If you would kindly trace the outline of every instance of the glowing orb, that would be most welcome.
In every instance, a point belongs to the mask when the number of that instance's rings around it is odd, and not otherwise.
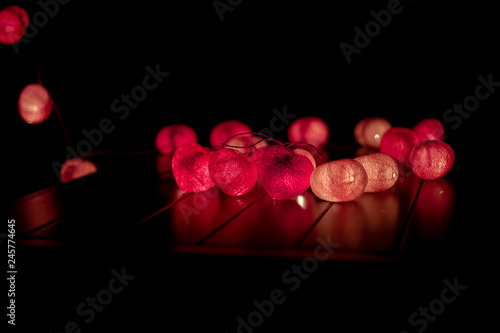
[[[368,181],[365,192],[380,192],[389,189],[398,181],[399,171],[398,165],[392,157],[382,153],[374,153],[355,158],[364,168],[368,177]]]
[[[185,143],[198,143],[198,138],[196,133],[190,126],[182,124],[173,124],[162,128],[158,133],[155,140],[156,147],[158,151],[162,154],[167,155],[171,154],[178,148]]]
[[[27,13],[22,7],[16,6],[9,6],[0,11],[0,42],[8,45],[17,43],[23,36],[29,24],[29,18]]]
[[[421,121],[414,126],[413,130],[417,138],[418,143],[425,141],[432,140],[442,140],[444,137],[444,127],[440,121],[436,119],[428,118],[430,119],[425,119]]]
[[[315,169],[312,174],[310,180],[311,189],[316,196],[323,200],[334,202],[345,202],[354,200],[362,195],[365,191],[368,180],[368,176],[363,166],[355,160],[351,159],[341,159],[322,164]]]
[[[297,149],[293,149],[293,151],[295,154],[303,156],[309,159],[311,162],[314,168],[316,168],[316,163],[315,159],[312,155],[311,153],[304,149],[298,148]]]
[[[380,145],[382,138],[386,131],[392,127],[390,123],[386,119],[379,117],[370,117],[362,120],[355,126],[354,132],[354,136],[357,142],[364,147],[373,148],[377,149]]]
[[[220,123],[213,127],[209,135],[209,142],[212,147],[221,146],[228,138],[232,136],[240,133],[251,132],[251,128],[243,122],[236,120],[228,120]]]
[[[62,166],[60,171],[61,181],[64,183],[76,179],[86,176],[93,173],[97,172],[97,168],[94,163],[89,161],[76,158],[72,158],[65,161]]]
[[[180,189],[187,192],[200,192],[209,189],[215,185],[210,175],[209,168],[209,164],[211,156],[214,152],[208,148],[202,146],[196,143],[185,143],[174,152],[172,160],[172,171],[176,182]]]
[[[309,143],[313,145],[319,149],[323,147],[328,141],[329,137],[329,128],[325,121],[320,118],[311,116],[295,119],[290,125],[288,129],[288,139],[292,142],[304,142]]]
[[[382,139],[380,146],[380,152],[388,155],[394,158],[401,163],[408,161],[410,153],[416,144],[417,139],[413,131],[407,128],[399,127],[393,127],[387,130]]]
[[[236,151],[231,149],[223,148],[212,154],[209,164],[209,171],[212,179],[217,187],[225,193],[232,196],[241,196],[249,192],[255,185],[258,177],[256,165],[245,156]]]
[[[52,111],[53,105],[53,101],[47,90],[40,84],[36,83],[32,83],[24,87],[19,96],[18,103],[18,110],[21,117],[27,124],[38,124],[46,120]]]
[[[262,184],[267,193],[273,198],[278,199],[285,199],[294,197],[304,192],[309,187],[311,174],[314,168],[310,160],[306,157],[292,152],[282,146],[272,146],[265,150],[260,159],[258,167],[258,173]]]
[[[449,172],[453,165],[455,157],[453,149],[445,142],[436,140],[426,141],[419,144],[412,152],[410,156],[410,164],[415,175],[424,180],[434,180],[442,177]]]

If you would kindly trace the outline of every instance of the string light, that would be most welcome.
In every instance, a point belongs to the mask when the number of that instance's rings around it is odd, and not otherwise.
[[[389,189],[397,182],[399,174],[398,165],[392,157],[382,153],[372,153],[355,158],[364,168],[368,176],[368,180],[365,192],[380,192]]]
[[[311,189],[316,196],[322,200],[334,202],[345,202],[354,200],[362,195],[365,191],[368,181],[368,176],[363,166],[357,161],[353,159],[341,159],[322,164],[315,169],[312,174],[310,180]]]
[[[436,119],[429,118],[423,120],[419,122],[413,127],[413,131],[417,138],[417,142],[420,143],[424,141],[433,140],[443,140],[444,136],[444,131],[445,133],[444,127],[440,121]]]
[[[172,171],[176,182],[180,189],[187,192],[201,192],[209,189],[215,185],[215,184],[210,175],[209,166],[210,159],[214,151],[195,143],[185,143],[174,152],[172,162]]]
[[[182,124],[174,124],[163,127],[158,133],[155,140],[155,144],[158,151],[162,154],[167,155],[171,154],[179,147],[185,143],[198,143],[198,138],[196,133],[190,126]]]
[[[407,162],[410,154],[417,142],[417,139],[413,131],[407,128],[401,127],[392,127],[386,131],[382,138],[380,146],[380,152],[388,155],[396,159],[399,163]]]
[[[232,149],[222,148],[212,154],[209,164],[209,169],[210,175],[216,186],[225,193],[231,196],[241,196],[249,192],[255,185],[258,177],[256,165],[244,155]]]
[[[294,197],[304,192],[309,187],[311,174],[314,168],[310,160],[305,156],[294,154],[292,150],[280,145],[276,145],[268,148],[262,155],[259,162],[258,169],[258,173],[263,186],[265,190],[272,198],[279,199],[286,199]]]
[[[320,150],[328,141],[329,137],[329,128],[325,121],[320,118],[313,116],[309,116],[296,119],[290,125],[288,129],[288,137],[290,141],[295,142],[305,142],[313,145]]]
[[[18,110],[21,117],[25,122],[32,125],[41,123],[46,120],[51,113],[53,106],[53,101],[47,90],[41,84],[33,83],[24,87],[19,96],[18,103]]]
[[[243,133],[251,132],[251,128],[243,122],[236,120],[228,120],[220,123],[213,127],[209,135],[209,141],[211,146],[214,147],[219,146],[223,143],[230,137],[238,134]]]
[[[392,127],[389,121],[383,118],[379,117],[370,117],[364,119],[357,123],[354,129],[354,136],[356,141],[361,145],[365,147],[370,148],[379,149],[382,138],[386,131]]]
[[[455,157],[453,149],[445,142],[437,140],[432,140],[430,141],[425,141],[419,144],[412,152],[410,158],[410,162],[413,172],[420,178],[426,180],[434,180],[442,177],[448,173],[453,166]]]
[[[26,11],[21,7],[13,5],[14,6],[9,6],[0,11],[0,42],[9,45],[14,44],[20,41],[24,34],[29,24],[29,17]]]

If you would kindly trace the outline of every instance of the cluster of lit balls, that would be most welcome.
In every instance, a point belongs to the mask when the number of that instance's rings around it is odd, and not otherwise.
[[[232,196],[242,196],[252,190],[259,178],[264,189],[272,198],[279,199],[291,198],[304,192],[310,187],[313,193],[321,199],[334,202],[344,202],[354,200],[366,192],[378,192],[387,190],[394,186],[399,176],[399,164],[405,163],[410,165],[415,175],[425,180],[433,180],[443,177],[452,167],[454,160],[454,152],[448,144],[442,141],[444,137],[444,127],[437,119],[424,119],[412,128],[394,127],[385,119],[378,117],[367,118],[359,122],[354,129],[354,137],[359,144],[378,151],[351,159],[325,161],[320,152],[329,140],[329,127],[321,118],[311,116],[297,119],[290,124],[288,131],[289,143],[283,143],[252,132],[249,126],[237,120],[229,120],[216,125],[211,131],[209,140],[212,148],[199,146],[196,132],[188,125],[169,125],[160,130],[156,138],[156,148],[164,154],[172,154],[172,172],[180,189],[189,192],[197,192],[204,191],[216,186],[225,193]],[[275,141],[275,145],[268,145],[269,140]]]

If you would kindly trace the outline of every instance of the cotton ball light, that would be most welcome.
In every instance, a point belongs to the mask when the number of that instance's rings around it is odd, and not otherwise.
[[[310,180],[311,189],[316,196],[323,200],[334,202],[346,202],[354,200],[362,195],[365,191],[368,181],[368,176],[363,166],[358,161],[351,159],[341,159],[322,164],[315,169],[312,174]]]
[[[328,142],[329,136],[329,128],[325,121],[318,117],[313,116],[309,116],[296,119],[290,125],[288,129],[288,139],[292,142],[305,142],[313,145],[319,149],[323,147]]]
[[[174,152],[172,160],[172,171],[176,182],[180,189],[187,192],[201,192],[209,189],[215,185],[210,175],[209,168],[209,164],[211,156],[214,152],[208,148],[202,146],[196,143],[185,143]]]
[[[444,127],[438,119],[429,118],[423,120],[419,122],[414,126],[413,131],[417,138],[417,142],[420,143],[424,141],[435,140],[443,140],[444,136],[444,131],[445,133]]]
[[[182,124],[174,124],[163,127],[158,133],[155,140],[155,144],[158,151],[162,154],[167,155],[171,154],[178,148],[185,143],[198,143],[198,138],[196,133],[190,126]]]
[[[210,175],[216,186],[225,193],[231,196],[242,196],[249,192],[255,185],[258,177],[256,165],[244,155],[232,149],[222,148],[211,155],[209,166]]]
[[[248,156],[253,161],[256,157],[256,151],[261,148],[268,146],[266,141],[252,134],[244,134],[235,136],[226,142],[226,146]]]
[[[29,17],[26,11],[21,7],[13,5],[4,8],[0,13],[0,42],[9,45],[14,44],[21,40],[29,24]]]
[[[289,199],[302,193],[309,187],[311,174],[314,169],[313,165],[310,160],[306,157],[298,154],[294,154],[291,150],[279,145],[268,147],[260,158],[258,166],[258,174],[265,190],[272,198],[279,199]]]
[[[316,163],[315,159],[312,155],[311,153],[304,149],[298,148],[294,149],[293,148],[293,153],[299,155],[303,156],[309,159],[311,162],[313,166],[313,168],[316,168]]]
[[[372,153],[355,158],[364,168],[368,176],[368,180],[365,192],[380,192],[389,189],[398,181],[399,171],[398,165],[392,157],[382,153]]]
[[[386,131],[382,139],[380,146],[380,152],[388,155],[396,159],[399,163],[407,162],[410,154],[417,142],[417,139],[413,131],[407,128],[399,127],[393,127]]]
[[[76,158],[72,158],[65,161],[62,166],[60,171],[61,181],[64,183],[76,179],[92,174],[97,172],[97,168],[94,163],[89,161]]]
[[[379,117],[370,117],[362,120],[355,126],[354,131],[354,136],[356,141],[361,145],[368,148],[372,148],[379,149],[382,138],[386,131],[392,127],[389,121],[383,118]]]
[[[425,141],[419,144],[412,152],[410,156],[410,164],[415,175],[424,180],[434,180],[442,177],[449,172],[453,165],[455,157],[453,149],[445,142],[437,140],[432,140],[428,141]]]
[[[213,127],[209,135],[209,141],[211,146],[214,147],[222,145],[228,138],[234,135],[242,133],[251,132],[251,128],[246,124],[240,121],[236,120],[228,120],[220,123]]]
[[[52,111],[53,105],[53,101],[47,90],[41,84],[33,83],[24,87],[19,95],[18,104],[18,110],[21,117],[27,124],[37,124],[41,123],[47,119]]]

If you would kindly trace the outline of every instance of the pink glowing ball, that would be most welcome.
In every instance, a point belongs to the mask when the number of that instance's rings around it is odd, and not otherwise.
[[[280,145],[272,146],[265,150],[259,161],[258,172],[261,182],[265,190],[272,198],[279,199],[287,199],[298,195],[306,191],[309,186],[311,173],[313,172],[314,168],[310,160],[306,157],[296,154]]]
[[[309,159],[311,162],[313,166],[313,168],[316,168],[316,163],[315,159],[310,152],[304,149],[298,148],[294,149],[293,148],[293,153],[299,155],[303,156]]]
[[[380,146],[380,152],[388,155],[396,159],[399,163],[408,162],[410,153],[417,143],[417,139],[413,131],[407,128],[399,127],[393,127],[387,130],[382,139]]]
[[[0,13],[0,42],[9,45],[17,43],[23,36],[29,24],[29,18],[27,13],[22,7],[16,6],[8,6],[3,9]]]
[[[296,119],[290,125],[288,129],[288,139],[292,142],[305,142],[313,145],[319,149],[323,147],[328,142],[329,138],[329,128],[325,121],[320,118],[313,116],[309,116]]]
[[[32,83],[24,87],[19,96],[18,103],[18,110],[21,117],[27,124],[39,124],[46,120],[52,112],[53,105],[53,101],[47,90],[40,84],[36,83]]]
[[[445,133],[444,127],[440,121],[437,119],[428,118],[430,119],[425,119],[419,122],[414,126],[413,130],[417,138],[418,143],[425,141],[434,140],[443,140],[444,136],[444,131]]]
[[[433,180],[441,178],[449,172],[453,165],[455,157],[453,149],[445,142],[437,140],[433,140],[429,141],[425,141],[419,144],[412,152],[410,156],[410,164],[415,175],[424,180]]]
[[[399,167],[395,160],[391,157],[382,153],[371,153],[373,154],[363,155],[354,159],[363,166],[368,176],[368,181],[365,192],[380,192],[389,189],[397,182],[399,174]]]
[[[212,179],[217,187],[225,193],[231,196],[241,196],[247,194],[255,185],[258,177],[256,165],[244,155],[232,149],[222,148],[211,155],[209,166],[209,171]]]
[[[215,184],[210,175],[209,168],[209,164],[211,156],[214,152],[208,148],[202,146],[196,143],[185,143],[174,152],[172,160],[172,171],[176,182],[180,189],[187,192],[201,192],[212,188]]]
[[[242,133],[250,132],[252,131],[250,127],[244,123],[240,121],[236,120],[228,120],[220,123],[214,126],[209,135],[209,142],[212,147],[220,146],[230,137],[237,134]]]
[[[382,138],[386,131],[393,126],[385,119],[380,117],[370,117],[362,120],[355,126],[354,133],[355,140],[361,145],[368,148],[372,148],[379,149]]]
[[[322,164],[315,169],[311,176],[310,181],[311,189],[316,196],[322,200],[334,202],[346,202],[354,200],[361,196],[365,191],[368,181],[368,176],[363,166],[355,160],[351,159],[341,159]]]
[[[89,161],[76,158],[72,158],[65,161],[62,166],[60,171],[61,181],[64,183],[76,179],[92,174],[97,172],[97,168],[94,163]]]
[[[190,126],[182,124],[174,124],[163,127],[158,133],[155,140],[156,147],[158,151],[162,154],[167,155],[171,154],[178,148],[185,143],[198,143],[198,138],[196,133]]]

